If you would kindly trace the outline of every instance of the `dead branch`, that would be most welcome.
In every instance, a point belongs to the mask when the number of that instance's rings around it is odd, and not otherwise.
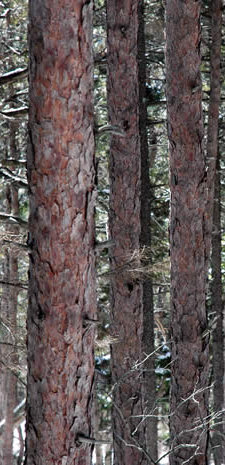
[[[28,224],[26,220],[24,220],[21,218],[17,216],[14,216],[10,214],[4,212],[0,212],[0,222],[6,223],[8,224],[19,225],[24,228],[27,228]]]
[[[15,120],[18,118],[23,117],[28,115],[28,107],[21,107],[16,109],[14,108],[8,110],[2,111],[0,111],[0,115],[5,118],[11,120]]]
[[[2,167],[10,167],[8,166],[17,167],[15,166],[22,167],[22,166],[26,167],[26,160],[19,159],[19,160],[11,158],[1,159],[1,163]]]
[[[79,443],[90,444],[99,445],[108,444],[112,445],[112,441],[108,440],[101,440],[93,438],[89,438],[81,435],[78,435],[77,440]]]
[[[27,290],[28,288],[28,284],[24,284],[19,282],[17,283],[15,283],[3,280],[0,280],[0,285],[4,285],[9,286],[18,287],[22,289]]]
[[[15,81],[25,78],[28,76],[28,68],[18,68],[18,69],[5,73],[0,76],[0,85],[2,85],[14,82]]]
[[[13,184],[17,186],[17,187],[26,188],[28,187],[28,185],[27,181],[19,176],[15,175],[12,171],[7,168],[2,168],[0,165],[0,176],[4,177],[6,179],[10,180]]]
[[[20,249],[25,250],[23,251],[28,251],[29,249],[27,245],[26,244],[17,242],[10,240],[2,239],[4,240],[0,241],[4,246],[4,244],[7,245]]]

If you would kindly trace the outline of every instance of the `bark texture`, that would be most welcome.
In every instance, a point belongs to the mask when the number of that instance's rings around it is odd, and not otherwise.
[[[212,255],[211,259],[212,267],[212,318],[217,318],[214,330],[212,334],[213,338],[213,378],[214,382],[213,393],[213,404],[215,414],[219,414],[215,421],[212,437],[214,462],[218,465],[225,462],[224,425],[224,414],[221,413],[224,409],[224,353],[223,320],[222,285],[221,276],[221,226],[220,163],[218,153],[218,138],[219,114],[221,90],[221,53],[222,31],[222,0],[213,0],[211,3],[211,33],[210,56],[210,96],[208,114],[207,150],[208,166],[208,203],[207,207],[208,215],[208,241],[211,246],[211,236],[210,232],[212,231]]]
[[[207,236],[208,246],[207,248],[210,254],[211,248],[211,235],[212,229],[213,209],[216,169],[216,165],[218,150],[218,134],[219,114],[221,91],[221,52],[222,30],[222,0],[211,0],[211,13],[212,17],[211,22],[211,35],[212,37],[210,47],[210,95],[208,113],[207,149],[208,168],[207,177],[208,188],[207,217]]]
[[[153,153],[154,149],[149,152],[147,132],[146,82],[146,68],[145,45],[144,1],[139,1],[139,20],[138,43],[139,81],[139,126],[140,138],[141,160],[141,228],[140,243],[146,254],[143,261],[143,266],[150,265],[151,261],[150,253],[151,243],[151,200],[150,171],[150,159]],[[155,356],[153,355],[146,360],[143,366],[143,391],[144,412],[148,415],[144,421],[146,448],[150,456],[156,461],[158,453],[157,448],[157,442],[158,438],[157,431],[156,383],[155,374]],[[143,284],[143,337],[142,341],[143,345],[143,354],[154,354],[154,317],[153,294],[153,287],[151,278],[144,275]],[[150,141],[154,144],[154,135],[150,134]]]
[[[12,371],[17,371],[18,365],[18,354],[16,353],[17,325],[17,310],[18,288],[9,286],[7,290],[7,315],[6,322],[9,329],[7,339],[10,344],[8,348],[6,346],[4,362],[6,363],[7,368],[5,381],[6,385],[5,388],[6,398],[5,421],[3,449],[3,465],[13,465],[14,461],[13,454],[14,417],[14,410],[17,400],[17,378]],[[18,263],[17,254],[11,250],[8,250],[6,256],[6,261],[8,268],[8,282],[18,282]],[[18,192],[12,187],[7,186],[10,200],[9,205],[9,209],[11,213],[17,215],[18,213]],[[12,226],[7,228],[7,232],[16,236],[19,232],[18,227]]]
[[[15,366],[15,350],[14,346],[15,342],[15,338],[17,302],[17,291],[9,286],[4,286],[3,294],[1,296],[1,316],[2,322],[1,335],[1,339],[3,341],[3,346],[1,350],[1,359],[4,370],[1,370],[2,384],[2,388],[1,395],[3,402],[4,409],[3,410],[1,420],[5,420],[1,444],[1,462],[5,465],[13,465],[13,450],[14,410],[16,403],[16,378],[13,373]],[[6,282],[16,279],[17,281],[17,262],[11,251],[7,250],[5,253],[4,262],[4,278]],[[12,228],[10,232],[8,229],[7,233],[12,233]],[[11,190],[8,186],[6,190]]]
[[[213,400],[214,413],[217,415],[213,429],[212,439],[213,447],[213,453],[215,465],[220,465],[225,462],[225,430],[224,423],[225,419],[224,410],[224,349],[223,326],[223,310],[222,287],[221,258],[222,247],[221,246],[221,209],[220,174],[220,161],[218,155],[217,160],[217,167],[215,181],[215,188],[213,216],[212,252],[212,256],[211,261],[212,265],[212,285],[211,289],[212,293],[212,320],[216,322],[212,332],[213,342],[212,346],[213,350],[213,382],[214,380],[213,392],[214,402]]]
[[[11,286],[6,286],[4,293],[5,295],[3,299],[4,303],[1,313],[2,318],[5,322],[6,334],[2,333],[2,340],[6,342],[6,346],[3,350],[4,354],[3,359],[6,368],[5,375],[5,384],[4,388],[5,398],[5,411],[4,413],[5,421],[3,437],[2,458],[3,465],[14,465],[13,448],[14,426],[14,410],[17,400],[17,378],[14,374],[18,368],[18,356],[16,347],[17,341],[17,310],[18,288]],[[17,252],[8,248],[5,253],[5,282],[18,282],[18,261]],[[6,188],[6,196],[7,212],[16,216],[19,214],[18,194],[17,188],[9,185]],[[11,124],[10,131],[10,155],[14,157],[16,152],[15,139],[15,128]],[[19,233],[18,226],[12,225],[8,225],[5,234],[16,238]]]
[[[134,253],[139,251],[140,245],[140,202],[141,186],[140,182],[141,170],[139,123],[139,105],[137,44],[139,23],[138,18],[139,0],[107,0],[108,57],[108,103],[110,124],[118,126],[124,131],[124,137],[112,136],[110,147],[110,180],[111,186],[109,223],[110,235],[115,244],[110,250],[111,268],[112,272],[111,287],[112,322],[113,333],[117,338],[116,343],[112,345],[111,358],[113,389],[113,401],[112,416],[114,447],[114,465],[133,465],[147,463],[144,454],[138,447],[144,445],[144,433],[140,424],[141,418],[134,418],[135,415],[142,415],[142,366],[135,370],[136,363],[142,359],[142,330],[143,326],[142,305],[142,286],[138,281],[134,264],[130,266],[127,264]]]
[[[200,2],[192,0],[185,2],[181,0],[168,0],[166,10],[166,32],[167,36],[166,51],[168,123],[168,133],[170,146],[171,206],[170,231],[171,263],[171,316],[172,362],[171,413],[170,420],[171,448],[170,465],[184,464],[193,465],[206,465],[208,398],[208,337],[204,335],[207,327],[205,300],[208,250],[206,244],[206,173],[203,149],[203,130],[201,100],[200,51]]]
[[[75,1],[69,0],[30,0],[29,6],[30,88],[28,175],[30,194],[29,246],[30,250],[28,329],[28,379],[26,465],[89,465],[91,461],[91,445],[79,442],[79,436],[91,437],[91,419],[94,367],[93,349],[94,345],[94,327],[86,321],[96,318],[95,288],[94,225],[95,174],[93,125],[91,28],[92,20],[92,2],[84,0]]]

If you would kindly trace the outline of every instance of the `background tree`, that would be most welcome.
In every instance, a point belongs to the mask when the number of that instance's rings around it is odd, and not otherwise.
[[[172,347],[171,410],[170,423],[171,447],[170,464],[177,465],[187,461],[190,465],[206,464],[208,402],[208,339],[203,335],[207,327],[205,298],[206,288],[207,262],[206,236],[205,232],[206,212],[206,169],[203,148],[203,126],[201,100],[202,96],[200,68],[201,63],[200,50],[200,2],[191,1],[187,4],[177,0],[172,0],[167,3],[166,12],[166,47],[168,134],[170,145],[171,206],[170,229],[171,277],[171,325]]]
[[[110,161],[109,165],[110,187],[110,200],[109,223],[110,237],[114,243],[110,250],[111,274],[111,295],[112,327],[117,339],[111,350],[111,362],[113,393],[112,418],[114,446],[114,460],[116,464],[146,463],[146,457],[140,447],[145,446],[144,439],[144,422],[134,417],[143,414],[142,395],[142,374],[144,367],[141,362],[143,358],[142,347],[143,322],[142,303],[142,285],[138,278],[140,239],[141,228],[140,224],[141,190],[141,157],[139,123],[139,97],[138,80],[139,76],[138,55],[139,12],[140,2],[126,1],[119,2],[110,0],[107,4],[107,16],[108,98],[109,120],[110,124],[119,128],[121,135],[112,135],[110,146]]]
[[[223,464],[224,458],[224,388],[223,384],[224,370],[224,351],[223,328],[223,311],[222,288],[222,279],[221,264],[222,260],[221,229],[221,197],[220,174],[220,161],[218,156],[217,161],[217,168],[215,180],[215,193],[213,217],[212,251],[212,282],[211,286],[212,304],[212,330],[213,341],[212,345],[213,351],[213,377],[214,383],[213,390],[214,400],[213,405],[215,417],[215,424],[213,428],[212,439],[213,453],[215,465]]]
[[[157,141],[153,129],[150,134],[150,145],[148,142],[147,123],[148,121],[146,95],[147,95],[146,84],[146,60],[144,2],[139,2],[138,17],[139,22],[138,37],[138,62],[139,66],[138,70],[139,98],[139,125],[140,141],[141,163],[141,213],[140,211],[141,226],[140,245],[142,249],[143,258],[141,262],[143,267],[143,271],[146,270],[146,276],[143,272],[143,295],[142,299],[143,305],[143,354],[147,354],[148,357],[143,366],[143,396],[145,432],[145,446],[150,456],[156,462],[158,454],[157,415],[156,394],[155,359],[154,328],[153,281],[150,273],[147,272],[148,266],[150,267],[152,263],[151,252],[151,208],[152,196],[150,180],[150,164],[155,153],[155,147],[148,148]]]
[[[22,211],[23,199],[22,190],[18,183],[22,180],[22,171],[17,161],[23,157],[25,145],[24,140],[26,122],[23,122],[15,117],[18,107],[25,106],[26,94],[26,80],[18,82],[18,77],[22,74],[21,69],[25,69],[26,63],[26,18],[24,14],[25,6],[23,1],[16,7],[15,2],[11,0],[10,2],[1,2],[1,47],[0,88],[1,108],[0,117],[1,137],[0,144],[1,148],[0,167],[0,208],[1,212],[0,237],[1,245],[0,260],[1,280],[0,303],[1,312],[0,325],[0,380],[1,384],[0,415],[0,448],[1,462],[7,465],[15,464],[15,454],[20,464],[23,456],[23,436],[19,425],[16,425],[15,416],[16,407],[24,400],[25,392],[25,360],[24,356],[25,344],[25,334],[22,335],[21,322],[25,323],[25,307],[24,300],[26,293],[20,286],[20,280],[22,276],[22,269],[26,260],[24,256],[24,250],[19,247],[24,239],[24,232],[15,218],[20,218]],[[20,453],[15,449],[15,439],[19,445]],[[15,116],[7,116],[11,111]],[[23,169],[25,173],[25,163]]]
[[[93,354],[95,326],[92,321],[96,319],[95,285],[94,220],[95,180],[93,122],[92,79],[92,2],[67,0],[63,5],[56,1],[31,1],[29,5],[29,37],[30,59],[29,79],[30,85],[29,140],[27,165],[30,196],[29,243],[30,251],[30,267],[28,321],[28,384],[27,409],[26,464],[30,465],[36,462],[51,465],[61,463],[86,465],[91,463],[91,444],[82,442],[91,436],[92,424],[92,401],[94,370]]]
[[[210,3],[211,21],[210,64],[210,92],[208,114],[207,143],[208,173],[208,190],[209,194],[208,203],[208,209],[211,213],[212,231],[212,235],[208,236],[212,239],[212,253],[211,262],[212,272],[211,295],[212,313],[211,317],[213,329],[212,336],[213,340],[212,344],[213,356],[213,378],[214,382],[213,391],[213,405],[215,417],[215,423],[213,429],[212,442],[215,465],[223,463],[225,459],[224,444],[224,387],[223,383],[224,375],[224,348],[223,325],[222,275],[221,270],[222,261],[221,258],[221,183],[219,151],[219,115],[221,99],[221,56],[222,34],[222,4],[221,0],[217,0]]]
[[[21,464],[23,454],[24,382],[26,375],[26,356],[24,352],[27,273],[27,254],[26,235],[28,207],[26,173],[26,118],[28,106],[26,24],[26,0],[2,0],[0,4],[1,44],[0,95],[1,99],[0,118],[1,133],[0,144],[0,211],[1,249],[0,259],[1,307],[0,334],[1,352],[0,441],[5,445],[4,434],[14,435],[14,455]],[[154,0],[145,0],[145,17],[146,23],[144,43],[140,43],[141,29],[139,21],[138,47],[139,59],[139,115],[140,137],[145,137],[145,125],[141,118],[141,91],[144,98],[143,111],[147,105],[147,130],[149,150],[149,164],[151,195],[151,261],[141,253],[142,277],[152,280],[155,324],[155,343],[156,393],[153,388],[147,390],[147,395],[155,396],[158,410],[158,441],[159,455],[168,454],[168,412],[171,359],[168,328],[169,314],[169,294],[168,213],[169,198],[166,123],[164,40],[164,3]],[[106,94],[106,13],[104,0],[95,0],[93,46],[94,50],[95,129],[97,152],[98,173],[97,180],[98,198],[96,204],[96,236],[98,313],[97,336],[95,351],[95,408],[93,436],[109,443],[99,443],[92,459],[98,464],[104,461],[108,465],[113,461],[112,456],[110,407],[111,403],[110,342],[116,345],[116,335],[109,336],[110,319],[108,247],[113,244],[107,241],[107,221],[109,206],[109,185],[108,166],[110,125],[107,117]],[[207,302],[209,318],[209,328],[203,333],[213,341],[214,361],[210,358],[212,381],[219,379],[214,385],[214,389],[222,387],[221,351],[223,347],[221,341],[221,317],[214,321],[214,310],[219,311],[223,299],[224,221],[221,215],[221,228],[216,214],[213,221],[212,249],[214,248],[209,276],[209,290]],[[203,80],[203,96],[204,124],[207,129],[209,100],[218,92],[218,86],[210,82],[210,74],[214,74],[218,83],[218,54],[212,51],[213,45],[211,39],[211,5],[216,15],[222,12],[217,9],[218,3],[207,0],[201,3],[202,53],[201,67]],[[207,423],[210,433],[209,449],[210,461],[217,454],[221,449],[211,447],[216,437],[220,444],[221,436],[217,431],[222,421],[219,404],[213,406],[211,394],[209,415]],[[220,109],[219,149],[221,154],[219,171],[220,179],[220,208],[222,213],[224,206],[224,131],[223,116],[224,86],[222,82],[222,95]],[[12,417],[13,407],[8,403],[8,414],[5,418],[7,389],[5,373],[12,369],[17,378],[16,408]],[[7,310],[11,289],[15,289],[17,310],[16,328],[9,324],[9,317],[5,318],[3,312]],[[18,280],[12,283],[9,277],[9,258],[13,254],[18,260]],[[11,190],[18,191],[19,211],[16,217],[10,206]],[[140,56],[144,57],[143,46],[144,44],[147,68],[146,79],[141,71]],[[151,375],[147,381],[147,362],[143,365],[146,385],[154,381]],[[147,344],[152,344],[152,338],[148,337],[147,326],[144,322],[144,332]],[[143,425],[147,435],[149,416],[143,416]],[[149,217],[145,203],[145,211],[140,207],[141,215]],[[142,168],[148,183],[149,179],[148,168]],[[163,465],[168,462],[168,455],[160,460]],[[153,350],[144,346],[143,351],[147,354]],[[217,17],[214,30],[218,29],[220,22]],[[221,235],[221,255],[219,248],[219,231]],[[19,234],[12,233],[11,228],[19,230]],[[18,424],[20,441],[16,440]],[[6,447],[0,447],[1,452],[6,454]],[[207,240],[211,241],[210,225]],[[210,65],[210,53],[215,64]],[[146,226],[148,241],[150,227]],[[149,407],[144,413],[153,413]],[[210,87],[214,88],[209,99]],[[13,364],[11,355],[16,354]],[[152,357],[147,361],[154,363]],[[15,131],[14,144],[12,135]]]

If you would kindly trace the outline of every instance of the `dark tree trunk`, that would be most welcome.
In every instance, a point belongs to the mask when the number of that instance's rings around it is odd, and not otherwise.
[[[3,465],[14,465],[13,450],[14,422],[14,410],[17,400],[17,378],[13,372],[18,370],[18,355],[15,348],[17,339],[17,310],[18,288],[11,286],[7,289],[7,304],[3,312],[5,314],[6,322],[8,329],[6,341],[10,344],[5,349],[5,357],[4,361],[7,367],[5,381],[6,384],[5,389],[6,398],[5,421],[3,440]],[[7,278],[9,282],[18,282],[18,261],[17,252],[9,248],[5,256],[7,265]],[[7,212],[15,216],[19,216],[19,205],[17,188],[12,186],[8,185],[6,189]],[[10,136],[9,140],[10,148],[10,157],[15,158],[17,154],[16,139],[16,127],[11,122],[10,127]],[[6,232],[10,237],[17,237],[20,232],[18,226],[8,225]]]
[[[2,456],[2,463],[5,465],[13,465],[13,448],[14,410],[16,403],[16,378],[13,373],[15,357],[15,351],[14,347],[16,334],[15,335],[16,321],[17,299],[17,293],[14,288],[6,286],[3,292],[2,301],[3,305],[1,309],[1,314],[2,322],[4,322],[1,334],[1,339],[7,344],[3,348],[1,356],[5,368],[2,372],[3,376],[3,391],[4,407],[3,416],[5,421],[3,433],[2,448],[1,452]],[[13,269],[12,266],[14,261],[10,250],[7,250],[5,254],[4,263],[4,278],[6,282],[16,280],[17,282],[17,270]],[[11,231],[7,230],[8,235],[13,232]],[[6,191],[10,191],[10,187],[7,187]]]
[[[208,113],[207,151],[208,167],[207,177],[208,189],[208,197],[207,210],[208,214],[206,226],[207,226],[207,236],[208,246],[207,248],[210,255],[211,247],[211,238],[213,213],[214,191],[214,187],[216,171],[216,164],[218,149],[218,135],[219,113],[221,90],[221,51],[222,29],[222,0],[211,0],[211,13],[212,17],[211,28],[211,35],[212,37],[210,45],[210,95]]]
[[[218,136],[219,114],[221,90],[221,52],[222,30],[222,0],[211,0],[211,16],[212,14],[211,29],[210,58],[210,95],[208,115],[207,153],[208,163],[208,203],[207,208],[209,216],[208,219],[208,237],[209,245],[211,245],[211,236],[210,232],[212,231],[212,256],[211,260],[212,272],[212,319],[216,317],[215,327],[212,334],[213,338],[213,378],[214,382],[213,393],[213,397],[214,413],[218,415],[215,420],[212,437],[213,449],[213,453],[215,465],[219,465],[225,462],[224,421],[224,414],[221,413],[224,409],[224,354],[223,321],[222,286],[221,277],[221,211],[220,180],[220,164],[218,152]]]
[[[223,312],[222,289],[221,258],[221,204],[220,181],[220,161],[218,155],[217,162],[217,167],[215,181],[215,192],[213,218],[212,249],[212,257],[211,261],[212,273],[212,321],[215,321],[215,327],[212,327],[213,331],[212,335],[213,337],[213,382],[214,380],[213,390],[214,402],[213,400],[214,412],[216,415],[212,436],[213,450],[213,454],[215,465],[220,465],[225,462],[225,443],[224,439],[225,435],[225,429],[224,424],[225,420],[224,411],[224,349],[223,324]]]
[[[29,243],[30,251],[28,330],[28,387],[27,412],[26,465],[91,465],[91,445],[81,442],[83,437],[90,438],[92,429],[91,419],[94,370],[94,325],[87,322],[96,318],[95,286],[94,221],[95,180],[94,153],[92,85],[92,40],[91,35],[92,13],[92,2],[82,1],[30,0],[29,9],[29,30],[30,68],[29,72],[30,92],[28,165],[28,176],[30,195]]]
[[[110,234],[115,244],[110,250],[111,269],[112,273],[111,285],[112,327],[117,340],[112,346],[111,355],[113,394],[112,418],[114,447],[114,465],[139,465],[147,463],[145,455],[138,447],[143,447],[145,443],[142,418],[134,418],[143,414],[142,395],[142,365],[135,369],[136,363],[142,361],[142,335],[143,329],[142,288],[136,268],[139,264],[140,234],[141,159],[139,125],[139,100],[138,79],[139,75],[138,60],[139,0],[123,0],[107,0],[108,57],[108,103],[110,124],[119,126],[124,133],[123,137],[112,135],[110,147],[110,207],[109,222]],[[138,258],[128,265],[132,255]]]
[[[151,197],[150,174],[150,158],[153,151],[149,152],[147,132],[147,118],[146,95],[146,68],[145,45],[144,16],[144,2],[140,0],[139,14],[138,51],[139,73],[139,125],[140,137],[141,159],[141,230],[140,243],[143,250],[143,267],[150,265],[151,260],[150,256],[151,240]],[[156,462],[157,458],[157,418],[156,395],[155,364],[155,356],[153,355],[146,360],[143,366],[143,394],[144,410],[146,414],[146,419],[144,420],[146,448],[149,454]],[[153,295],[153,287],[151,278],[146,275],[143,279],[143,353],[149,355],[154,353],[154,318]]]
[[[208,249],[206,243],[205,225],[206,221],[206,170],[202,143],[203,135],[201,79],[200,70],[201,59],[200,54],[200,3],[193,0],[186,2],[179,0],[169,0],[166,9],[166,32],[167,36],[166,51],[168,123],[168,133],[170,145],[171,206],[170,229],[171,264],[171,316],[172,360],[171,413],[170,420],[171,448],[170,465],[180,465],[184,463],[191,465],[207,464],[207,455],[208,375],[208,337],[204,335],[207,328],[206,307],[205,302]]]

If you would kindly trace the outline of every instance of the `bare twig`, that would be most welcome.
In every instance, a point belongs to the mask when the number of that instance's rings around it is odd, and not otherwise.
[[[11,83],[20,79],[27,77],[28,73],[28,68],[18,68],[18,69],[5,73],[0,76],[0,85]]]
[[[78,435],[77,440],[78,442],[86,444],[92,444],[97,445],[110,444],[111,446],[112,442],[113,441],[107,440],[101,440],[93,438],[89,438],[81,435]]]
[[[97,136],[100,136],[104,134],[110,134],[117,135],[121,137],[125,137],[126,135],[126,134],[123,129],[122,130],[119,126],[113,125],[103,125],[105,126],[95,127],[95,132]]]
[[[1,176],[11,181],[11,182],[19,187],[26,188],[28,187],[28,184],[25,178],[21,178],[20,176],[15,175],[12,171],[7,168],[3,167],[0,166],[0,176]]]
[[[7,119],[16,119],[28,115],[28,107],[21,107],[16,109],[14,108],[8,110],[2,111],[0,111],[0,115]]]
[[[7,167],[11,166],[15,167],[17,166],[21,167],[26,167],[26,160],[20,159],[7,158],[5,159],[1,159],[1,163],[2,167]]]
[[[3,280],[0,280],[0,285],[4,285],[8,286],[19,287],[19,288],[27,290],[28,288],[28,284],[24,283],[26,284],[20,283],[22,282],[15,283]]]
[[[0,222],[2,222],[10,224],[19,225],[22,227],[27,228],[28,223],[27,222],[27,221],[17,216],[14,216],[10,214],[4,212],[0,212]]]

